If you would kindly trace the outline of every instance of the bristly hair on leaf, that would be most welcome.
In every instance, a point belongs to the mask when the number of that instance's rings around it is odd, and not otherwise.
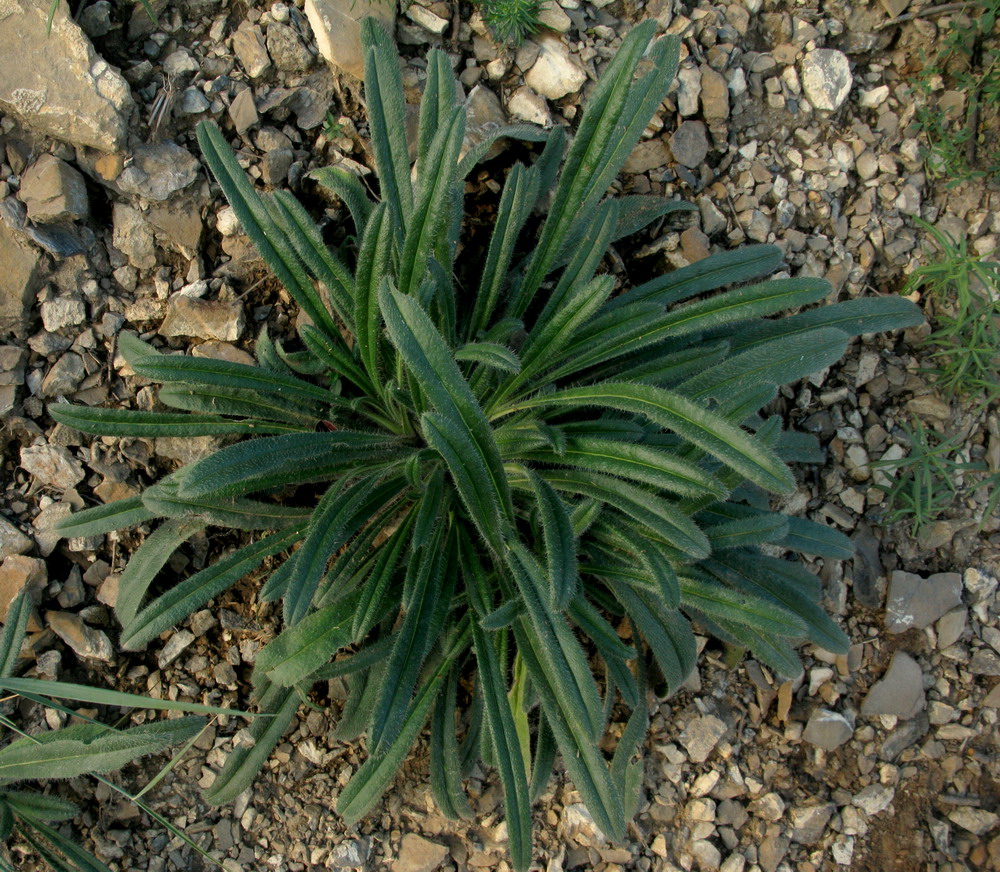
[[[547,781],[557,753],[599,827],[612,838],[622,838],[639,794],[634,754],[644,738],[648,686],[677,690],[696,664],[695,625],[790,678],[800,671],[794,647],[805,639],[829,651],[846,652],[848,637],[820,605],[821,585],[787,551],[841,560],[853,551],[849,539],[826,526],[769,510],[768,496],[795,490],[791,461],[821,457],[820,446],[765,411],[779,387],[837,362],[853,336],[919,324],[918,308],[900,298],[868,298],[816,307],[831,291],[826,281],[808,277],[767,279],[781,264],[781,250],[762,244],[722,253],[629,287],[604,267],[609,245],[690,204],[642,196],[606,197],[608,189],[672,84],[680,43],[648,21],[632,28],[592,89],[573,138],[527,126],[501,128],[461,158],[466,118],[446,55],[432,49],[415,140],[408,142],[402,82],[391,38],[370,18],[362,23],[368,113],[380,200],[339,170],[318,170],[311,177],[344,200],[354,223],[355,247],[334,251],[290,193],[260,194],[243,172],[219,129],[204,122],[197,133],[206,162],[251,240],[311,323],[301,329],[298,351],[262,333],[253,365],[163,353],[130,334],[121,335],[120,350],[137,375],[161,384],[159,400],[170,412],[49,406],[53,419],[95,435],[245,436],[167,476],[139,496],[76,513],[63,523],[64,534],[79,536],[156,523],[122,575],[117,613],[123,646],[138,649],[251,574],[270,567],[259,598],[282,603],[284,629],[257,654],[254,677],[260,708],[273,716],[249,727],[255,743],[233,750],[207,798],[224,803],[245,789],[293,720],[300,698],[318,680],[340,677],[351,688],[337,735],[366,735],[370,757],[343,788],[337,808],[349,822],[364,816],[386,790],[425,725],[431,727],[431,785],[444,814],[468,815],[461,783],[478,760],[496,768],[503,789],[513,866],[521,872],[531,864],[531,805]],[[502,136],[543,143],[537,160],[512,166],[483,249],[462,237],[464,178]],[[246,531],[241,546],[164,590],[160,571],[189,538],[215,526]],[[602,751],[608,718],[618,702],[633,712],[610,760]]]

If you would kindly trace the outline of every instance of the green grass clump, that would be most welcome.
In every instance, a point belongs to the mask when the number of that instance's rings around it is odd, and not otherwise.
[[[541,26],[539,19],[543,0],[480,0],[479,4],[484,19],[497,41],[518,45],[527,37],[536,34]]]
[[[415,141],[407,142],[402,81],[391,39],[369,19],[363,24],[366,99],[381,199],[374,203],[356,176],[333,167],[312,174],[346,204],[355,225],[356,248],[332,250],[302,205],[287,192],[257,193],[217,127],[199,127],[202,154],[249,236],[307,318],[294,348],[260,335],[255,366],[160,352],[124,333],[119,348],[137,376],[162,384],[158,401],[175,412],[50,405],[54,419],[88,433],[126,437],[241,435],[247,437],[167,476],[136,497],[79,512],[61,526],[65,536],[86,536],[157,521],[121,576],[117,609],[123,648],[137,650],[265,564],[270,568],[259,599],[280,605],[285,628],[257,654],[253,676],[263,717],[249,728],[255,742],[234,749],[206,797],[215,804],[231,800],[249,785],[315,682],[341,677],[350,687],[337,736],[365,735],[368,757],[339,794],[337,811],[350,822],[365,816],[387,788],[425,725],[430,724],[430,786],[444,814],[470,816],[461,781],[479,761],[496,768],[504,792],[511,859],[517,871],[531,864],[531,811],[559,756],[601,830],[621,840],[641,792],[648,683],[676,691],[696,664],[695,624],[788,677],[801,671],[794,646],[805,638],[830,651],[846,652],[848,637],[820,607],[820,582],[797,562],[766,555],[771,546],[833,558],[850,556],[850,542],[835,530],[768,510],[768,494],[795,490],[791,461],[821,457],[820,447],[764,411],[781,386],[836,362],[854,335],[918,324],[918,308],[896,296],[807,308],[829,296],[830,284],[812,277],[766,280],[781,264],[781,250],[764,244],[727,252],[632,287],[603,267],[609,245],[690,204],[644,196],[606,197],[607,190],[670,87],[680,54],[677,37],[656,38],[652,20],[632,29],[596,84],[570,145],[562,129],[502,128],[461,157],[466,119],[446,54],[432,50]],[[465,230],[464,180],[500,135],[542,142],[537,160],[510,168],[488,240]],[[179,583],[158,580],[172,553],[206,527],[246,531],[243,544]],[[606,729],[613,712],[627,713],[625,731],[611,742]]]

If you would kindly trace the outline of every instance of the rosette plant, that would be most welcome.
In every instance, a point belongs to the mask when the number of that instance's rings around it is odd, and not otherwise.
[[[804,638],[830,651],[846,651],[847,637],[820,607],[820,582],[797,562],[772,556],[776,547],[841,559],[852,552],[848,540],[824,526],[769,511],[767,495],[795,489],[788,461],[820,459],[818,446],[764,411],[779,387],[838,361],[851,336],[919,323],[918,310],[901,298],[855,300],[773,317],[823,300],[832,289],[817,277],[762,280],[782,263],[778,248],[760,245],[720,254],[630,288],[602,268],[609,244],[689,205],[646,196],[606,197],[617,172],[668,92],[680,52],[676,37],[655,38],[655,21],[634,27],[596,84],[570,145],[562,129],[506,128],[462,155],[466,119],[446,55],[430,52],[416,142],[408,143],[399,62],[388,36],[369,20],[364,25],[367,105],[381,200],[373,203],[356,177],[332,167],[314,173],[350,210],[357,245],[334,252],[300,204],[287,192],[257,193],[214,126],[198,129],[204,157],[252,241],[308,318],[295,351],[261,335],[256,366],[165,353],[125,333],[119,347],[135,374],[162,384],[159,402],[180,412],[49,407],[56,420],[89,433],[139,437],[242,434],[247,437],[165,477],[138,497],[79,512],[63,526],[69,536],[158,521],[123,573],[117,610],[123,648],[137,650],[268,560],[275,564],[258,597],[281,604],[284,628],[257,656],[254,675],[261,709],[275,715],[251,725],[256,743],[233,750],[207,797],[220,803],[243,791],[290,723],[304,691],[318,680],[342,676],[350,687],[339,735],[365,735],[368,757],[340,794],[337,809],[349,822],[362,817],[382,794],[428,721],[432,791],[446,814],[469,815],[460,781],[479,760],[496,768],[503,788],[512,861],[522,871],[531,859],[531,807],[559,756],[597,823],[610,838],[622,838],[641,785],[648,669],[668,692],[684,683],[697,658],[693,624],[788,676],[800,671],[793,645]],[[545,143],[531,166],[515,164],[507,176],[487,245],[463,232],[463,179],[501,134]],[[169,554],[206,526],[260,532],[213,564],[144,601]],[[615,743],[605,730],[617,705],[626,727]]]

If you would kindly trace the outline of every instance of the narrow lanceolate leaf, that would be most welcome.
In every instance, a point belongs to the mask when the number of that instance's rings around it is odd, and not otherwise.
[[[297,623],[287,628],[258,652],[255,662],[255,671],[262,674],[275,685],[290,687],[298,684],[332,659],[338,650],[351,642],[351,625],[359,597],[356,593],[312,613]]]
[[[516,354],[509,349],[496,343],[484,342],[471,342],[457,349],[454,353],[454,357],[458,360],[475,362],[496,370],[508,373],[515,374],[521,370],[521,363]]]
[[[366,189],[357,175],[341,167],[333,166],[319,168],[309,173],[308,177],[313,179],[320,185],[333,193],[345,203],[355,224],[356,233],[360,239],[364,231],[375,204],[369,199]]]
[[[285,236],[294,248],[296,253],[315,278],[321,282],[328,291],[332,308],[349,329],[353,329],[353,281],[347,267],[329,248],[323,240],[320,230],[299,201],[287,191],[278,190],[262,199],[275,221],[285,232]],[[332,339],[339,336],[338,330],[330,330],[330,319],[326,318],[323,323],[323,332]]]
[[[508,524],[513,515],[509,491],[498,449],[486,417],[461,373],[445,341],[416,300],[384,288],[380,296],[380,304],[392,343],[399,351],[421,390],[437,410],[441,419],[435,429],[444,431],[440,434],[450,445],[456,438],[473,453],[458,457],[470,464],[478,478],[485,472],[485,479],[476,483],[476,492],[485,498],[466,505],[491,548],[497,549],[501,519]],[[449,462],[449,469],[455,477],[457,470]],[[470,493],[462,492],[463,500],[468,500]]]
[[[585,330],[580,333],[563,354],[568,361],[555,369],[553,378],[619,358],[664,341],[676,339],[723,325],[747,321],[819,300],[830,292],[830,284],[823,279],[802,278],[770,281],[759,285],[740,288],[672,309],[651,319],[632,319],[623,330],[622,323],[632,311],[645,312],[649,302],[642,302],[610,312],[598,318]]]
[[[201,386],[178,383],[164,384],[159,391],[158,398],[164,404],[172,408],[209,415],[224,415],[255,419],[262,419],[260,432],[312,432],[318,422],[328,414],[323,406],[314,401],[303,401],[260,391],[216,385]]]
[[[443,657],[430,674],[411,703],[398,736],[383,756],[372,755],[355,774],[340,794],[337,805],[337,811],[350,825],[365,815],[386,789],[398,770],[425,723],[431,707],[457,657],[464,652],[468,645],[470,630],[467,623],[462,629],[457,630]]]
[[[591,497],[617,509],[641,524],[652,534],[692,558],[697,559],[707,557],[710,552],[708,540],[695,523],[676,504],[650,492],[628,484],[607,475],[580,470],[547,470],[541,473],[542,477],[559,490]]]
[[[198,520],[201,524],[226,527],[242,530],[270,530],[283,528],[307,520],[310,514],[309,509],[279,505],[238,497],[218,498],[211,495],[198,497],[182,497],[178,495],[178,486],[176,480],[165,480],[148,488],[142,494],[144,505],[152,511],[165,517]]]
[[[2,795],[3,801],[7,803],[21,815],[37,820],[50,821],[60,821],[69,819],[79,814],[80,809],[76,804],[57,796],[11,790],[3,790]]]
[[[404,602],[405,613],[396,635],[396,641],[388,658],[387,677],[378,695],[373,714],[370,735],[370,752],[376,756],[386,752],[399,735],[423,663],[434,641],[439,627],[434,626],[434,617],[442,591],[445,568],[441,552],[444,541],[444,524],[438,527],[430,546],[411,556],[406,579],[407,594]]]
[[[649,646],[667,684],[669,693],[674,693],[684,684],[694,667],[697,656],[697,648],[694,634],[688,621],[676,609],[668,609],[653,592],[622,584],[614,585],[611,589],[637,627]]]
[[[512,315],[519,316],[526,311],[539,287],[562,254],[564,245],[578,216],[589,214],[599,198],[603,195],[641,133],[653,110],[666,95],[676,67],[676,48],[674,38],[665,38],[651,52],[651,70],[640,80],[635,80],[635,72],[656,30],[654,22],[644,22],[631,30],[592,92],[584,112],[580,127],[565,162],[548,216],[511,310]],[[652,104],[637,130],[635,121],[647,102]]]
[[[706,369],[678,386],[678,392],[695,399],[705,400],[710,397],[716,400],[723,414],[737,407],[741,400],[750,391],[766,386],[776,386],[790,383],[831,365],[842,358],[848,343],[847,333],[832,329],[817,329],[801,335],[777,339],[754,347]]]
[[[923,323],[924,319],[919,307],[910,301],[899,297],[853,299],[809,310],[788,317],[750,326],[733,336],[733,352],[738,352],[775,338],[790,336],[821,328],[832,328],[853,336],[915,326]]]
[[[430,767],[432,793],[438,806],[447,817],[454,820],[472,818],[472,811],[462,786],[462,774],[455,720],[459,668],[454,668],[450,672],[444,688],[436,700],[431,722]]]
[[[403,483],[397,477],[381,483],[383,473],[376,473],[344,487],[338,484],[330,487],[313,513],[308,534],[296,557],[295,568],[289,580],[284,599],[285,622],[290,625],[295,624],[307,614],[320,581],[331,558],[342,547],[366,524],[376,510],[393,501],[401,491]]]
[[[803,619],[776,603],[757,596],[724,588],[713,580],[706,580],[689,573],[680,577],[682,600],[685,607],[689,606],[708,617],[750,627],[761,633],[780,637],[799,639],[806,635],[806,625]]]
[[[427,77],[421,101],[418,129],[417,158],[417,171],[419,175],[423,171],[422,163],[428,159],[433,139],[441,127],[447,124],[457,105],[457,94],[450,61],[445,53],[438,49],[432,49],[427,56]]]
[[[304,482],[323,482],[337,477],[346,469],[356,469],[369,461],[388,460],[399,450],[399,440],[379,434],[347,430],[293,434],[258,440],[248,440],[220,449],[210,456],[182,469],[178,476],[178,496],[193,498],[206,495],[233,496]]]
[[[553,487],[548,482],[536,475],[530,474],[529,479],[541,523],[545,548],[547,576],[550,582],[549,595],[549,606],[556,611],[563,611],[576,594],[579,587],[579,573],[577,563],[577,543],[568,509]]]
[[[703,527],[711,543],[713,554],[721,551],[781,541],[788,533],[787,517],[777,513],[760,513],[743,518],[736,519],[713,526]]]
[[[550,131],[533,124],[512,124],[500,126],[490,130],[475,144],[469,148],[459,163],[458,176],[463,179],[486,157],[496,142],[502,139],[514,139],[529,142],[548,142],[552,135]]]
[[[378,360],[378,346],[381,316],[378,299],[382,282],[391,282],[388,276],[394,241],[393,237],[391,215],[385,202],[376,206],[365,229],[359,252],[355,288],[355,334],[359,355],[372,382],[381,394]]]
[[[546,659],[550,654],[530,636],[523,620],[515,626],[518,650],[525,662],[533,685],[537,690],[546,719],[552,730],[568,773],[600,829],[612,839],[624,839],[625,827],[623,799],[618,786],[614,784],[595,740],[587,728],[587,716],[568,703],[564,685],[552,681],[546,669]]]
[[[337,330],[336,324],[320,298],[295,251],[269,213],[260,196],[254,189],[219,129],[213,124],[202,122],[197,129],[199,144],[206,162],[221,187],[241,224],[268,265],[312,322],[332,332]]]
[[[361,591],[358,604],[352,622],[351,637],[354,642],[361,642],[380,619],[383,601],[395,578],[396,570],[403,552],[408,543],[413,520],[412,510],[402,522],[399,528],[381,548],[371,573]]]
[[[547,603],[546,590],[547,584],[542,569],[533,555],[517,541],[510,541],[509,546],[508,564],[525,605],[525,616],[518,621],[527,636],[533,640],[538,650],[547,652],[544,667],[548,682],[558,693],[561,707],[568,718],[571,712],[579,721],[576,734],[580,739],[589,733],[591,743],[596,740],[602,728],[600,696],[582,649],[561,613],[556,613]]]
[[[88,773],[103,773],[118,769],[137,758],[185,741],[195,735],[204,727],[205,721],[198,716],[169,720],[160,720],[121,731],[94,724],[81,724],[16,740],[0,750],[0,780],[47,779],[71,778]]]
[[[167,520],[139,546],[130,559],[120,577],[115,612],[121,625],[126,625],[134,618],[151,583],[175,551],[186,541],[204,529],[205,525],[200,521],[188,519],[171,519]]]
[[[240,744],[229,751],[225,764],[213,783],[204,793],[205,798],[211,805],[222,805],[234,799],[248,787],[256,777],[274,748],[286,732],[298,708],[299,696],[294,688],[286,688],[271,685],[262,689],[259,707],[262,715],[272,716],[255,718],[248,729],[253,744]]]
[[[642,415],[662,427],[671,430],[732,468],[754,483],[774,492],[783,493],[791,492],[795,485],[791,472],[774,451],[735,425],[728,422],[685,397],[659,388],[622,382],[606,382],[591,386],[566,389],[520,401],[507,407],[507,411],[550,406],[589,406],[612,409]]]
[[[362,22],[361,35],[365,73],[365,98],[372,135],[371,139],[383,201],[387,202],[392,218],[392,226],[402,231],[408,226],[413,205],[413,199],[406,131],[403,87],[397,54],[389,36],[375,18],[367,18]]]
[[[536,201],[538,185],[538,171],[517,163],[507,178],[495,220],[494,227],[482,272],[478,291],[468,327],[467,338],[474,339],[491,325],[495,318],[502,293],[510,280],[509,269],[519,235]]]
[[[369,395],[374,392],[372,382],[362,367],[357,363],[339,335],[333,339],[310,325],[303,325],[299,330],[299,334],[308,349],[334,373],[351,381],[363,391]]]
[[[159,355],[137,359],[132,365],[138,375],[160,382],[177,382],[199,385],[213,385],[262,392],[320,404],[329,403],[333,398],[330,392],[295,377],[273,372],[254,366],[209,358]]]
[[[787,517],[788,534],[776,543],[792,550],[811,555],[843,560],[850,559],[855,555],[854,545],[848,537],[836,530],[823,524],[795,517]]]
[[[136,526],[158,517],[145,508],[140,496],[115,501],[74,513],[56,523],[55,528],[65,538],[95,536],[111,531]]]
[[[518,457],[539,462],[566,466],[618,476],[632,481],[651,485],[665,491],[683,496],[699,496],[708,492],[722,499],[726,494],[725,488],[716,477],[702,468],[670,451],[650,446],[588,436],[570,436],[562,452],[534,450],[519,453]]]
[[[512,861],[516,870],[523,872],[530,866],[532,848],[531,825],[531,804],[527,776],[505,682],[496,650],[485,632],[472,621],[472,631],[478,669],[476,674],[480,687],[489,737],[504,793],[506,816]]]
[[[178,414],[80,406],[59,403],[50,405],[47,410],[53,419],[71,428],[94,435],[107,435],[123,437],[151,437],[166,436],[189,437],[235,433],[247,434],[258,433],[280,433],[288,431],[286,426],[260,421],[238,421],[211,415]]]
[[[28,621],[33,607],[32,601],[26,592],[22,592],[10,603],[0,638],[0,678],[6,678],[12,674],[17,662],[25,635]]]
[[[423,279],[436,242],[449,217],[446,208],[456,174],[457,157],[464,136],[465,122],[465,110],[461,106],[452,109],[436,132],[419,175],[419,186],[411,219],[407,227],[400,259],[398,278],[399,292],[408,295],[414,294]]]
[[[122,630],[120,645],[127,650],[137,650],[157,636],[200,608],[255,569],[267,558],[289,547],[302,537],[304,531],[295,528],[267,536],[256,542],[241,548],[202,570],[159,596],[138,612],[134,619]]]

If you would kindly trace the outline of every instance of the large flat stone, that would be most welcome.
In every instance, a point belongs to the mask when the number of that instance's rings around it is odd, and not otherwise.
[[[360,23],[364,17],[371,16],[380,21],[391,36],[395,33],[395,5],[376,0],[305,0],[305,10],[320,53],[329,63],[358,78],[364,78],[364,61],[360,41]]]
[[[128,117],[134,106],[129,86],[118,71],[97,55],[89,39],[71,17],[65,0],[61,0],[52,18],[51,33],[47,32],[48,2],[40,3],[35,0],[0,0],[0,102],[0,110],[18,117],[34,130],[75,145],[88,146],[107,152],[119,151],[125,144]]]
[[[896,570],[892,573],[888,596],[885,621],[887,631],[891,633],[901,633],[911,628],[922,629],[930,625],[948,612],[962,604],[962,576],[958,573],[938,573],[925,578],[915,574]]]
[[[910,656],[902,651],[896,651],[883,678],[872,686],[862,704],[861,713],[866,716],[885,715],[894,715],[905,720],[912,718],[919,714],[925,707],[925,697],[922,671],[918,663]]]

